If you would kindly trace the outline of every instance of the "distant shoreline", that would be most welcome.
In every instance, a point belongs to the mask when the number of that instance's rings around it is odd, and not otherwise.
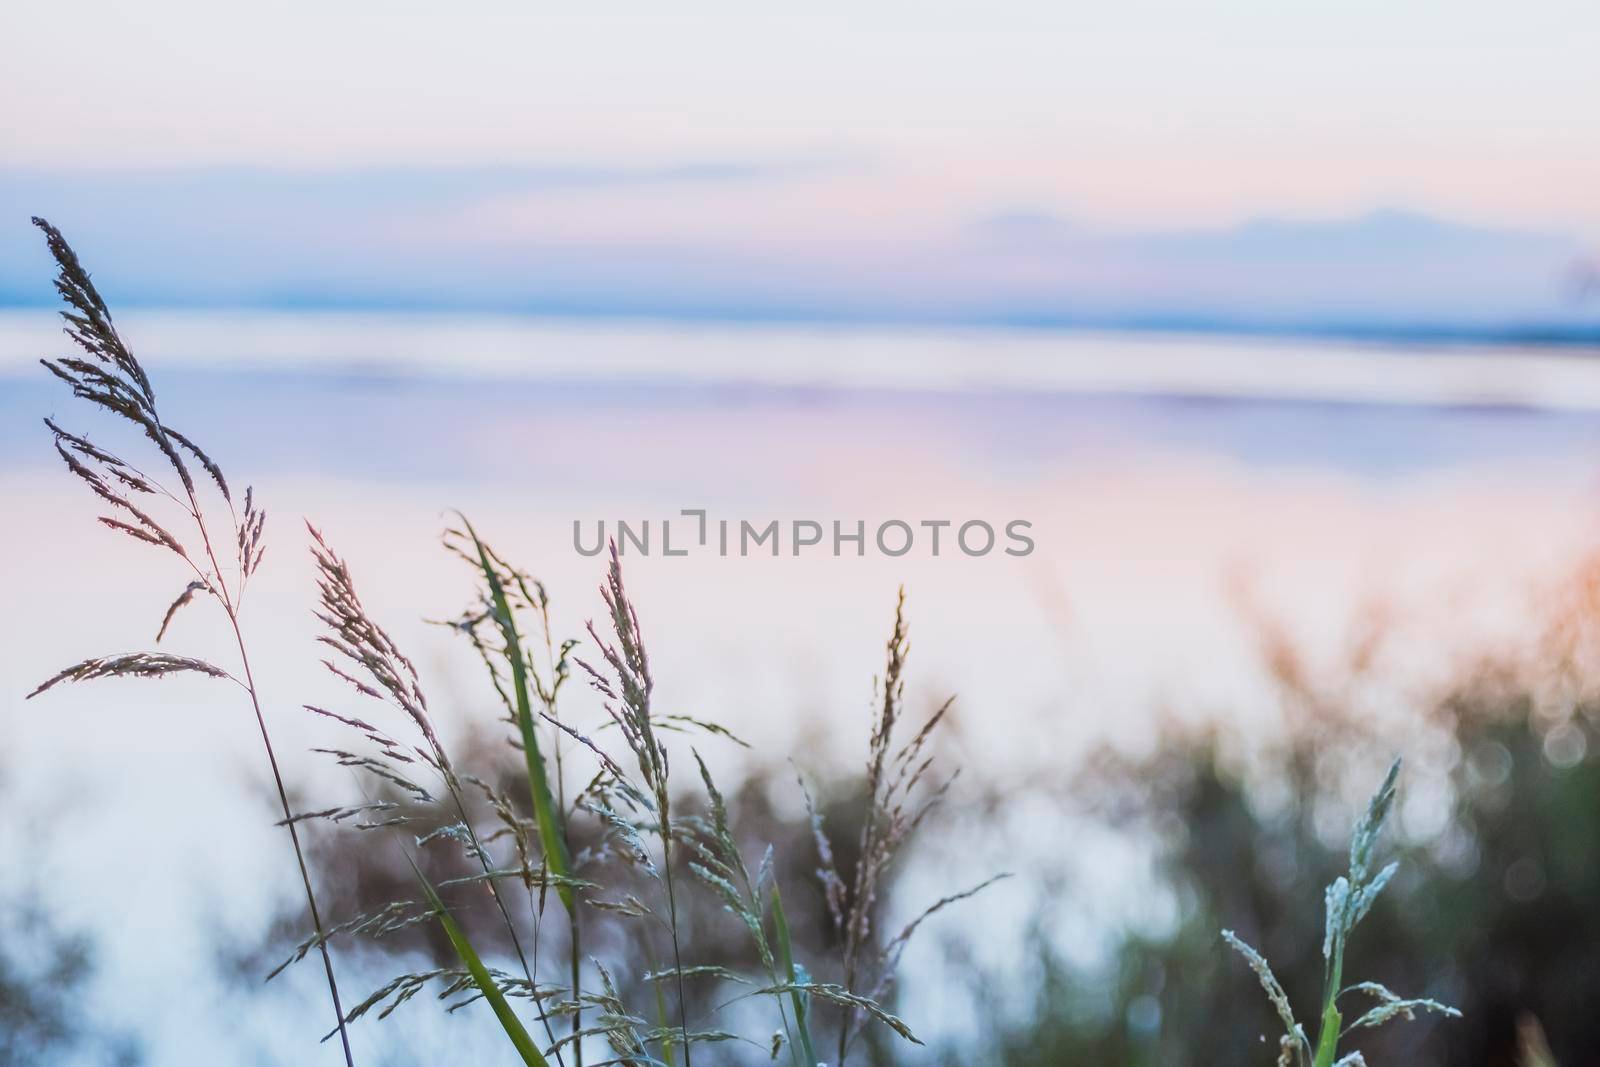
[[[1333,334],[1111,329],[1050,329],[1009,326],[561,317],[496,313],[297,310],[163,310],[131,308],[117,320],[130,343],[168,373],[248,374],[355,382],[565,383],[573,387],[737,390],[760,395],[1135,396],[1210,400],[1600,413],[1600,344],[1497,341],[1487,334],[1348,338]],[[53,312],[0,308],[0,381],[38,374],[35,360],[55,353],[64,340]]]
[[[1346,342],[1399,345],[1508,346],[1600,350],[1600,316],[1594,322],[1518,321],[1478,324],[1444,321],[1402,321],[1319,319],[1278,321],[1189,313],[1079,314],[1023,311],[942,315],[911,313],[794,309],[759,310],[692,306],[632,306],[600,307],[566,303],[433,302],[375,298],[351,300],[300,299],[176,304],[160,301],[123,300],[123,307],[143,313],[174,314],[330,314],[414,316],[489,316],[536,321],[634,324],[656,323],[692,326],[765,326],[909,329],[969,329],[1070,334],[1110,334]],[[54,302],[0,297],[0,315],[53,310]]]

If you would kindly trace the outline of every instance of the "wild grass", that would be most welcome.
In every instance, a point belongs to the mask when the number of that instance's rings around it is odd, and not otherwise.
[[[473,603],[448,625],[470,641],[526,770],[522,796],[506,795],[482,776],[457,767],[438,738],[416,670],[362,605],[349,566],[313,531],[313,550],[320,570],[322,641],[337,653],[327,667],[361,697],[386,704],[413,737],[400,739],[367,719],[312,707],[351,730],[351,744],[325,753],[370,778],[372,800],[308,816],[369,828],[409,827],[408,858],[422,897],[388,904],[334,931],[382,937],[430,915],[445,923],[460,966],[403,974],[351,1009],[347,1022],[375,1010],[386,1014],[430,984],[442,984],[454,1007],[487,998],[526,1063],[583,1064],[591,1043],[604,1042],[611,1062],[691,1064],[701,1045],[739,1043],[813,1067],[820,1062],[818,1013],[828,1010],[844,1064],[860,1028],[874,1021],[914,1043],[912,1028],[882,1005],[898,956],[925,916],[975,892],[979,886],[939,901],[890,940],[873,939],[873,901],[899,846],[943,793],[942,786],[908,809],[932,763],[922,752],[944,711],[934,714],[903,747],[892,746],[901,706],[907,628],[902,609],[895,614],[880,718],[871,740],[868,781],[873,803],[850,886],[840,874],[820,818],[813,820],[824,868],[819,872],[840,927],[850,926],[840,962],[800,960],[784,912],[777,857],[769,846],[755,865],[747,861],[706,758],[691,744],[695,774],[686,790],[678,786],[668,736],[692,735],[730,744],[738,740],[713,722],[657,712],[647,640],[614,550],[600,591],[608,624],[587,626],[594,662],[572,656],[576,641],[553,641],[544,587],[511,565],[465,522],[445,534],[445,545],[470,565],[479,588]],[[708,894],[746,930],[761,970],[752,976],[694,959],[684,936],[683,894],[694,889]],[[487,889],[519,968],[515,973],[489,969],[439,894],[471,885]],[[627,1005],[607,963],[581,953],[586,914],[626,923],[633,956],[645,964],[637,983],[654,991],[653,1003]],[[772,1006],[775,1038],[761,1041],[693,1017],[690,984],[715,987],[728,1007],[760,997]],[[602,698],[606,718],[587,734],[562,719],[559,695],[575,664]],[[459,850],[478,870],[435,887],[425,872],[433,849]],[[559,978],[547,974],[545,919],[557,901],[567,920]],[[544,1046],[531,1050],[519,1019],[500,1005],[528,1001]],[[526,893],[526,940],[500,885],[519,883]],[[819,981],[812,975],[837,968],[841,981]],[[615,736],[615,753],[595,739]],[[582,786],[568,777],[582,764]]]
[[[1398,870],[1398,861],[1375,870],[1373,864],[1377,840],[1394,804],[1401,763],[1395,761],[1354,830],[1350,846],[1348,871],[1328,886],[1325,893],[1325,928],[1322,952],[1325,965],[1322,1002],[1315,1044],[1296,1016],[1287,995],[1265,958],[1228,929],[1221,936],[1243,957],[1258,978],[1285,1030],[1279,1041],[1279,1067],[1366,1067],[1360,1051],[1339,1055],[1340,1042],[1355,1031],[1381,1026],[1396,1019],[1412,1020],[1420,1012],[1433,1012],[1459,1018],[1459,1011],[1432,999],[1402,997],[1377,982],[1364,981],[1343,986],[1345,955],[1349,937]],[[1375,1002],[1347,1023],[1340,1002],[1357,996]]]
[[[864,1025],[872,1019],[914,1042],[912,1029],[882,1006],[898,955],[924,917],[975,890],[940,900],[892,940],[878,943],[871,923],[886,874],[902,842],[944,792],[938,788],[913,812],[906,805],[932,764],[921,754],[943,708],[899,750],[891,748],[901,714],[906,631],[902,602],[896,611],[879,718],[870,741],[870,810],[849,884],[837,868],[820,816],[813,819],[826,893],[844,947],[839,982],[815,981],[791,939],[770,847],[752,875],[728,822],[726,807],[705,759],[693,749],[702,809],[686,811],[665,735],[685,732],[725,741],[732,735],[714,723],[656,712],[646,642],[614,548],[601,592],[607,622],[587,627],[595,663],[570,658],[577,641],[553,642],[545,589],[490,548],[464,518],[444,543],[473,569],[475,600],[450,626],[470,642],[501,705],[527,772],[521,796],[508,795],[453,761],[433,721],[417,668],[363,605],[350,569],[315,528],[308,530],[319,577],[317,615],[328,670],[363,699],[385,705],[380,723],[311,704],[306,710],[341,724],[350,743],[321,752],[366,779],[362,801],[313,812],[293,812],[253,675],[240,618],[244,595],[263,558],[265,514],[247,488],[239,511],[223,470],[196,443],[161,420],[149,376],[113,327],[109,310],[63,236],[36,219],[57,262],[69,334],[86,355],[43,363],[79,397],[142,430],[176,487],[47,419],[63,462],[112,510],[104,525],[173,555],[192,577],[160,618],[158,644],[177,613],[202,595],[217,603],[238,648],[238,672],[189,656],[146,650],[84,660],[47,679],[31,696],[66,682],[196,673],[238,683],[254,710],[306,896],[312,929],[289,963],[316,950],[323,963],[346,1061],[352,1064],[347,1027],[370,1012],[387,1015],[431,983],[463,1004],[484,999],[524,1063],[582,1066],[592,1043],[609,1047],[609,1063],[692,1065],[697,1045],[741,1041],[815,1067],[819,1008],[835,1008],[839,1064]],[[325,927],[300,841],[299,827],[312,818],[385,835],[415,873],[416,895]],[[422,922],[439,925],[460,966],[399,975],[345,1012],[339,1000],[329,935],[381,937]],[[693,885],[711,894],[748,929],[764,967],[756,979],[686,961],[679,897]],[[637,951],[656,960],[642,979],[659,991],[654,1006],[625,1005],[606,963],[583,952],[584,913],[590,910],[635,920]],[[759,1042],[691,1019],[686,983],[746,986],[731,1002],[762,996],[774,1006],[777,1039]],[[444,897],[480,888],[499,917],[517,969],[507,972],[486,961]],[[598,692],[621,749],[615,756],[562,719],[558,697],[575,661]],[[543,928],[551,890],[568,920],[561,981],[542,980]],[[429,852],[457,849],[477,872],[434,884]],[[227,514],[225,538],[208,521],[193,466],[208,477]],[[639,885],[604,884],[587,876],[607,866],[623,868]],[[593,844],[577,850],[571,829],[576,820],[591,823]],[[535,1041],[513,1001],[527,1002],[542,1040]],[[527,897],[524,916],[506,898],[515,886]],[[571,777],[574,754],[587,763],[583,784]],[[157,508],[178,511],[184,528],[159,517]],[[671,1012],[659,990],[673,988]],[[233,551],[226,568],[218,544]]]
[[[67,333],[84,355],[41,361],[46,369],[69,386],[74,396],[138,429],[155,453],[151,473],[46,418],[61,460],[111,511],[98,520],[108,528],[174,556],[186,584],[162,615],[154,640],[159,644],[176,614],[201,595],[220,609],[237,651],[237,672],[189,656],[143,651],[91,658],[58,672],[28,695],[33,698],[61,683],[112,677],[158,678],[188,671],[235,682],[244,690],[254,715],[297,864],[320,954],[346,1063],[353,1065],[337,983],[314,890],[251,665],[241,619],[249,581],[263,562],[265,515],[248,487],[238,508],[222,468],[189,438],[162,420],[149,376],[116,330],[109,309],[63,236],[44,219],[34,218],[59,269],[54,286],[69,308],[62,313]],[[208,519],[196,466],[225,506],[225,526]],[[180,526],[161,513],[176,515]]]
[[[909,632],[903,591],[895,605],[868,738],[859,831],[840,838],[802,780],[811,849],[780,854],[771,844],[742,841],[714,772],[717,749],[745,743],[715,722],[659,709],[645,626],[628,592],[614,545],[599,591],[603,615],[585,628],[586,640],[556,638],[546,588],[496,549],[463,517],[443,534],[443,547],[463,562],[468,605],[445,625],[471,647],[518,770],[508,781],[500,763],[452,753],[436,723],[421,672],[364,604],[354,571],[317,528],[307,527],[318,578],[315,613],[327,671],[361,706],[304,705],[342,738],[315,753],[354,773],[359,795],[317,811],[293,811],[252,671],[241,619],[245,593],[263,558],[265,514],[247,489],[239,509],[221,469],[197,444],[161,421],[150,380],[112,325],[110,312],[59,231],[37,219],[56,258],[68,332],[87,356],[44,362],[79,398],[137,428],[154,451],[161,479],[47,419],[62,460],[110,510],[103,524],[173,556],[186,583],[159,621],[158,644],[175,615],[199,598],[214,602],[238,652],[236,669],[161,650],[86,659],[46,680],[32,696],[67,682],[196,673],[239,684],[255,716],[306,898],[310,930],[274,974],[317,951],[326,978],[344,1058],[353,1065],[348,1028],[368,1016],[383,1018],[430,990],[453,1012],[484,1001],[511,1051],[525,1064],[594,1067],[787,1060],[797,1067],[849,1065],[870,1029],[920,1044],[913,1026],[891,1010],[903,954],[928,918],[981,892],[1005,874],[977,875],[896,928],[882,926],[903,850],[950,794],[955,775],[938,770],[932,746],[952,704],[914,723],[905,703]],[[1397,765],[1356,830],[1348,872],[1327,890],[1325,991],[1314,1044],[1263,957],[1229,933],[1225,935],[1256,970],[1285,1026],[1278,1062],[1294,1067],[1353,1067],[1361,1056],[1337,1049],[1348,1032],[1443,1005],[1399,997],[1373,982],[1341,986],[1345,943],[1395,869],[1371,869],[1376,838],[1393,803]],[[311,821],[351,838],[345,847],[398,855],[410,888],[374,907],[324,923],[300,833]],[[381,940],[423,929],[441,936],[449,957],[393,976],[346,1010],[340,999],[332,956],[333,941]],[[783,892],[812,880],[829,932],[827,952],[797,936]],[[711,921],[728,924],[749,947],[749,967],[704,956]],[[573,721],[562,695],[573,677],[582,677],[599,696],[604,716],[591,724]],[[1348,996],[1370,996],[1377,1004],[1346,1026],[1340,1006]]]

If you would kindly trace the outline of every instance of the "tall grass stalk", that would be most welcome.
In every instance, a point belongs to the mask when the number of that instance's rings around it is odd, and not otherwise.
[[[1396,861],[1377,871],[1372,866],[1379,834],[1394,805],[1401,762],[1396,759],[1356,826],[1351,840],[1348,871],[1325,890],[1324,983],[1316,1044],[1312,1044],[1305,1029],[1296,1019],[1289,999],[1264,956],[1227,929],[1222,932],[1223,939],[1244,958],[1256,975],[1285,1028],[1280,1041],[1279,1067],[1365,1067],[1360,1051],[1339,1057],[1339,1043],[1353,1031],[1380,1026],[1396,1018],[1413,1019],[1418,1012],[1434,1012],[1457,1018],[1460,1012],[1432,999],[1401,997],[1375,981],[1342,986],[1346,946],[1351,932],[1366,915],[1399,868]],[[1377,1002],[1346,1026],[1340,1004],[1343,998],[1358,995]]]
[[[549,871],[561,879],[556,888],[568,916],[570,996],[574,1004],[569,1031],[574,1036],[582,1033],[581,920],[572,883],[571,848],[565,823],[565,787],[560,768],[560,737],[556,739],[558,797],[552,794],[547,767],[539,743],[530,691],[530,673],[536,682],[545,714],[555,719],[556,691],[562,678],[554,664],[548,685],[531,672],[502,575],[503,567],[527,603],[537,606],[543,615],[547,654],[551,652],[546,600],[541,589],[536,598],[524,577],[509,569],[490,551],[464,516],[460,517],[486,585],[488,607],[503,642],[500,654],[511,672],[515,717],[544,858]],[[575,1067],[583,1067],[582,1040],[573,1041]]]
[[[668,903],[668,918],[678,999],[678,1013],[685,1067],[692,1067],[691,1041],[688,1026],[677,899],[673,867],[674,852],[668,752],[657,736],[651,703],[654,684],[635,609],[627,596],[616,543],[610,544],[610,560],[606,583],[600,589],[609,613],[615,646],[600,637],[592,621],[586,627],[615,679],[615,686],[606,674],[579,659],[596,689],[605,697],[605,709],[620,730],[637,763],[639,773],[654,802],[655,828],[662,850],[662,875]]]
[[[328,630],[318,640],[336,652],[343,663],[325,662],[330,671],[363,693],[386,699],[418,728],[426,744],[419,753],[441,778],[468,850],[484,873],[487,886],[529,986],[535,985],[535,972],[523,947],[516,925],[499,890],[497,868],[474,828],[463,792],[463,785],[432,722],[415,667],[363,607],[347,564],[330,549],[318,530],[308,525],[319,576],[320,605],[315,615]],[[417,870],[431,902],[438,900],[432,889]],[[435,904],[442,925],[449,917],[442,904]],[[451,944],[458,944],[458,936],[450,935]],[[541,1021],[550,1029],[541,1009]]]
[[[44,219],[31,220],[42,231],[59,271],[54,285],[70,310],[61,311],[69,336],[87,356],[40,361],[45,368],[70,386],[74,395],[133,425],[150,441],[177,482],[175,491],[133,464],[46,419],[61,459],[114,513],[99,520],[109,528],[178,556],[193,577],[163,615],[156,637],[159,644],[179,611],[203,594],[220,606],[238,654],[240,676],[197,659],[160,653],[134,653],[86,660],[57,674],[28,694],[31,699],[61,682],[103,677],[159,677],[178,672],[194,672],[235,681],[247,692],[295,856],[321,959],[347,1067],[354,1065],[337,984],[315,892],[253,672],[240,618],[248,583],[263,559],[265,511],[256,507],[252,489],[246,491],[240,516],[222,470],[197,444],[161,420],[150,379],[114,327],[110,311],[63,235]],[[190,464],[197,464],[213,482],[229,513],[232,575],[223,566]],[[192,525],[193,542],[170,533],[156,518],[157,507],[175,507]]]
[[[893,625],[885,647],[885,670],[878,687],[877,712],[869,742],[866,812],[859,838],[856,863],[848,882],[841,872],[820,814],[807,793],[806,799],[820,864],[818,871],[826,904],[841,947],[842,995],[830,998],[844,1009],[838,1034],[836,1067],[844,1066],[867,1018],[884,1020],[876,1005],[892,991],[901,954],[919,926],[933,914],[958,901],[968,899],[1009,874],[1000,874],[932,903],[887,942],[877,938],[874,923],[880,899],[903,845],[944,799],[957,774],[935,779],[933,758],[926,750],[954,704],[953,698],[942,703],[902,746],[894,747],[904,712],[905,669],[910,645],[903,587],[898,593]]]

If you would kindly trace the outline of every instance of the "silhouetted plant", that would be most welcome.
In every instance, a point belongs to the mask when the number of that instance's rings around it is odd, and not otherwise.
[[[158,678],[188,672],[233,681],[245,690],[253,710],[298,865],[347,1064],[353,1066],[334,970],[324,939],[320,912],[253,674],[241,623],[241,611],[250,580],[261,564],[265,551],[263,536],[266,514],[247,487],[240,512],[221,468],[196,443],[162,420],[149,376],[115,329],[110,311],[65,238],[45,220],[34,217],[59,268],[54,286],[69,308],[61,312],[69,336],[85,354],[40,362],[78,397],[138,429],[154,449],[166,475],[153,474],[47,419],[57,452],[70,471],[112,510],[99,521],[109,528],[176,556],[190,580],[162,616],[155,640],[160,643],[176,614],[200,595],[217,603],[238,651],[239,674],[193,657],[144,651],[88,659],[53,675],[29,694],[30,699],[59,684],[107,677]],[[208,521],[193,464],[214,484],[228,514],[225,540]],[[174,535],[158,516],[161,509],[175,513],[186,524]],[[160,477],[176,478],[171,488]]]

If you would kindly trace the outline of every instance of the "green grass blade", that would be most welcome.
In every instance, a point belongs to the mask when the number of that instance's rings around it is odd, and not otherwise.
[[[779,961],[785,980],[792,985],[797,983],[797,972],[794,964],[790,932],[778,887],[774,885],[771,894],[776,943]],[[808,1009],[806,999],[797,990],[791,992],[798,1036],[807,1067],[816,1067],[818,1061],[809,1031]]]
[[[1337,1048],[1342,1023],[1341,1014],[1333,1003],[1329,1003],[1325,1009],[1319,1035],[1319,1042],[1314,1059],[1314,1067],[1332,1067],[1338,1055]]]
[[[527,666],[513,616],[498,571],[491,560],[488,551],[463,515],[462,522],[474,544],[482,570],[490,591],[497,622],[506,646],[506,655],[512,674],[518,726],[525,756],[533,806],[547,865],[550,871],[562,880],[571,879],[571,863],[561,813],[555,805],[542,755],[538,745],[527,674]],[[574,893],[570,884],[563,881],[557,885],[557,891],[569,914],[575,908]]]
[[[433,887],[413,864],[425,893],[456,953],[468,970],[478,988],[495,1013],[511,1042],[529,1067],[548,1067],[547,1061],[520,1022],[462,930],[454,920]]]
[[[662,982],[652,982],[655,990],[658,1024],[662,1032],[666,1033],[672,1029],[667,1008]],[[669,1039],[661,1042],[663,1059],[667,1067],[676,1067],[676,1061],[673,1043]]]

